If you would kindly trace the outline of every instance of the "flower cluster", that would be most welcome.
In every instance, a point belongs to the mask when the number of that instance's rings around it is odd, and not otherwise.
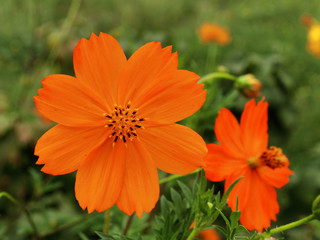
[[[272,147],[268,148],[267,113],[268,103],[262,100],[256,104],[255,100],[249,101],[246,105],[239,124],[230,111],[222,108],[215,124],[215,133],[220,144],[206,144],[198,134],[189,128],[175,123],[197,112],[205,101],[206,95],[203,85],[198,83],[199,76],[192,72],[178,69],[177,53],[171,53],[171,47],[162,48],[160,42],[152,42],[140,47],[128,60],[117,41],[108,34],[102,33],[98,36],[92,34],[90,40],[82,39],[75,48],[73,58],[76,77],[64,75],[50,75],[42,81],[43,88],[39,89],[39,96],[33,97],[38,110],[42,115],[58,124],[43,135],[38,141],[35,148],[35,155],[39,156],[37,163],[44,165],[41,171],[54,175],[66,174],[76,171],[75,194],[80,206],[90,212],[95,210],[101,212],[115,205],[129,216],[135,212],[140,218],[144,212],[148,213],[154,208],[159,196],[158,169],[173,174],[187,174],[203,166],[208,180],[217,181],[226,180],[226,189],[240,177],[244,177],[236,186],[229,196],[228,203],[232,210],[236,210],[237,197],[239,201],[238,209],[242,212],[240,220],[248,229],[261,231],[269,226],[271,219],[275,221],[279,208],[275,188],[280,188],[287,184],[292,173],[288,168],[289,161],[280,148]],[[213,41],[223,45],[231,42],[228,31],[215,25],[205,24],[200,29],[201,40],[206,43]],[[244,94],[258,96],[261,86],[260,82],[250,75],[240,80],[238,88],[251,89]],[[201,233],[204,239],[218,239],[216,233],[210,230]]]

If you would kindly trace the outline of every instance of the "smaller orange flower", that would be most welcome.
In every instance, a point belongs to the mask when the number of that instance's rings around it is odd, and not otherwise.
[[[319,58],[320,58],[320,24],[318,23],[313,23],[309,29],[308,34],[307,38],[308,37],[307,49],[310,53]]]
[[[221,239],[217,232],[213,227],[212,229],[210,229],[204,230],[199,232],[196,236],[198,240],[219,240]],[[189,229],[192,229],[194,226],[194,222],[193,222],[190,227]]]
[[[279,211],[279,207],[275,188],[281,188],[289,182],[289,176],[294,173],[288,168],[289,161],[280,148],[274,147],[268,148],[268,135],[267,131],[268,127],[267,121],[268,117],[267,111],[268,107],[268,103],[263,100],[259,101],[257,105],[253,98],[246,105],[239,124],[235,117],[229,110],[224,108],[220,111],[215,124],[215,132],[220,145],[216,144],[207,144],[209,152],[205,160],[206,165],[204,167],[207,179],[214,181],[221,181],[226,180],[224,189],[228,189],[233,182],[241,177],[244,177],[233,189],[228,197],[227,203],[234,212],[237,206],[241,213],[240,222],[249,230],[256,230],[260,232],[270,226],[271,220],[276,221],[276,215]]]
[[[200,27],[198,31],[198,34],[202,43],[205,44],[212,43],[212,42],[216,43],[220,45],[226,45],[230,43],[231,39],[228,29],[222,27],[218,25],[205,22]]]
[[[216,230],[214,229],[206,229],[208,230],[204,230],[200,232],[197,236],[198,236],[198,240],[219,240],[221,239],[219,235],[218,235]]]

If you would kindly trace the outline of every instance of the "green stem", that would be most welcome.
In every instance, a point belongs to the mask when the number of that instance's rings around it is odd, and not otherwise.
[[[196,236],[199,231],[194,227],[192,230],[192,231],[188,237],[187,240],[193,240],[195,236]]]
[[[235,81],[236,79],[236,77],[228,73],[222,72],[213,72],[215,73],[211,73],[204,76],[200,78],[201,79],[197,82],[200,83],[205,83],[210,81],[214,79],[225,79]]]
[[[83,0],[72,0],[66,17],[61,28],[60,35],[60,41],[67,36],[77,15],[80,8],[81,2]],[[56,50],[56,48],[52,48],[49,54],[49,55],[48,59],[52,61],[53,62],[56,58],[58,53]]]
[[[216,57],[217,49],[217,45],[215,44],[211,44],[213,45],[209,45],[208,48],[207,55],[205,71],[208,72],[212,71],[214,68]]]
[[[201,171],[201,168],[198,169],[186,175],[182,175],[178,174],[172,175],[168,177],[164,178],[160,180],[159,179],[159,183],[160,185],[167,182],[183,177],[185,177],[185,176],[193,174],[198,172]]]
[[[271,230],[261,234],[261,235],[258,236],[258,239],[262,237],[268,237],[275,234],[286,231],[287,230],[294,228],[306,223],[315,219],[315,216],[313,214],[304,218],[288,224],[272,229]]]
[[[5,197],[20,208],[24,213],[25,214],[30,225],[33,230],[33,233],[34,239],[39,239],[39,237],[38,233],[37,228],[28,210],[18,201],[8,193],[6,192],[1,192],[0,194],[0,198],[3,197]]]
[[[110,208],[105,211],[104,227],[103,232],[106,234],[110,233],[109,232],[110,223],[111,215],[111,208]]]
[[[130,215],[132,216],[129,216],[125,227],[122,234],[123,235],[125,236],[128,232],[133,219],[134,215]]]

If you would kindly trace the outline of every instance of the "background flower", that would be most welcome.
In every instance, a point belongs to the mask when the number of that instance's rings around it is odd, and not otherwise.
[[[230,43],[231,39],[228,29],[220,26],[216,24],[213,24],[206,22],[202,24],[198,30],[198,34],[202,43],[206,44],[211,43],[216,43],[220,45],[226,45]]]

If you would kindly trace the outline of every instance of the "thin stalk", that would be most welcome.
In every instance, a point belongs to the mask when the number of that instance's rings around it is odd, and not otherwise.
[[[294,228],[306,223],[315,219],[315,217],[313,214],[304,218],[288,224],[272,229],[271,230],[261,234],[262,235],[257,236],[258,238],[258,239],[262,237],[268,237],[275,234],[286,231],[287,230]]]
[[[211,73],[204,76],[200,78],[201,79],[197,82],[200,83],[205,83],[210,81],[214,79],[225,79],[233,81],[237,80],[236,79],[236,77],[228,73],[222,72],[213,72],[215,73]]]
[[[202,170],[201,169],[201,168],[198,169],[186,175],[182,175],[178,174],[172,175],[168,177],[164,178],[160,180],[159,179],[159,183],[160,185],[167,182],[183,177],[196,173]]]
[[[40,235],[39,239],[47,239],[49,237],[58,233],[66,230],[73,227],[78,224],[92,216],[92,214],[90,215],[88,214],[72,222],[64,224],[59,227],[58,227],[53,230],[42,235]]]
[[[133,218],[134,215],[133,215],[129,216],[129,217],[127,221],[126,225],[123,231],[123,232],[124,237],[127,233],[129,229],[132,222]]]
[[[216,58],[217,52],[217,45],[213,44],[208,46],[207,57],[206,62],[206,66],[205,68],[206,72],[209,72],[213,70],[215,65]]]
[[[193,240],[196,235],[197,235],[198,231],[196,228],[193,228],[192,232],[190,234],[187,239],[188,240]]]
[[[0,194],[0,198],[3,197],[5,197],[10,201],[19,207],[23,212],[25,214],[30,225],[33,230],[33,235],[34,239],[40,239],[39,237],[37,228],[31,216],[31,215],[27,209],[18,201],[12,196],[9,193],[5,192],[1,192]]]
[[[61,28],[60,35],[60,41],[68,35],[80,8],[82,0],[72,0],[66,18],[65,18]],[[57,56],[56,48],[52,48],[49,54],[49,58],[47,59],[51,60],[51,64],[54,61]]]
[[[111,208],[107,209],[105,212],[104,225],[103,232],[106,234],[110,233],[109,232],[110,223],[111,215]]]

